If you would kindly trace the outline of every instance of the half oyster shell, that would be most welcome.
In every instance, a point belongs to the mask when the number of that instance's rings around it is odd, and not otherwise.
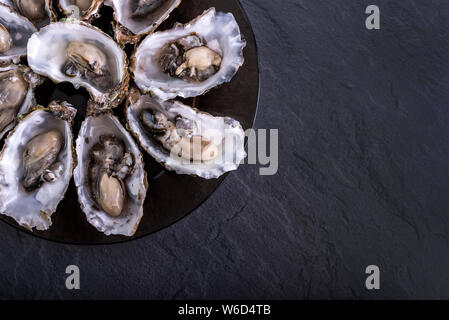
[[[148,34],[154,31],[161,23],[167,19],[172,11],[179,6],[182,0],[131,0],[127,1],[119,0],[106,0],[105,4],[112,7],[114,10],[114,17],[117,23],[115,25],[115,36],[117,41],[121,43],[137,43],[140,39],[141,36]]]
[[[94,101],[102,108],[116,107],[123,99],[129,84],[126,55],[113,39],[99,29],[83,22],[68,18],[66,21],[53,23],[43,28],[32,36],[28,42],[28,58],[29,66],[37,73],[48,77],[57,82],[70,82],[76,87],[86,87]]]
[[[10,132],[0,155],[0,213],[14,218],[17,223],[29,229],[46,230],[51,226],[51,215],[55,212],[67,189],[71,178],[74,165],[71,124],[77,111],[68,104],[52,102],[48,108],[39,107],[22,118],[13,131]]]
[[[58,7],[63,14],[67,17],[78,19],[85,21],[91,21],[99,16],[99,11],[103,3],[103,0],[50,0],[52,6],[56,2]]]
[[[86,216],[89,223],[107,235],[117,234],[131,236],[135,233],[143,213],[143,205],[147,189],[147,179],[141,152],[131,136],[120,123],[116,117],[109,113],[97,114],[88,117],[82,124],[76,146],[78,164],[74,172],[74,179],[77,187],[79,203]]]
[[[52,21],[56,21],[56,16],[51,9],[50,0],[0,0],[0,2],[8,6],[18,13],[26,18],[34,24],[38,29],[48,24]]]
[[[37,30],[31,22],[6,5],[0,4],[0,64],[11,62],[18,63],[21,57],[25,56],[27,53],[27,43],[32,34],[37,31]]]
[[[207,179],[217,178],[229,171],[236,170],[246,155],[244,148],[245,134],[239,122],[229,117],[216,117],[185,105],[176,101],[162,101],[152,98],[148,95],[141,95],[138,89],[132,88],[127,101],[126,114],[128,127],[138,140],[143,148],[157,161],[170,170],[174,170],[179,174],[195,175]]]
[[[32,72],[28,67],[20,65],[11,65],[4,67],[0,67],[0,139],[14,126],[17,116],[24,114],[35,104],[33,91],[36,86],[41,83],[41,78]]]
[[[247,43],[242,39],[239,27],[233,15],[229,13],[216,12],[215,8],[210,8],[199,17],[184,26],[178,25],[170,30],[154,33],[146,37],[137,48],[131,59],[131,68],[136,84],[143,92],[151,94],[162,100],[174,99],[177,95],[185,98],[198,96],[223,83],[230,81],[244,62],[243,50]]]

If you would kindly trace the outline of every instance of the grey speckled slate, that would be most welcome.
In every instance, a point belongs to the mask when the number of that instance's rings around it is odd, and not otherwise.
[[[0,298],[371,298],[449,298],[449,7],[446,1],[419,1],[295,0],[243,0],[243,4],[253,24],[259,47],[261,70],[261,100],[256,124],[258,128],[280,128],[280,167],[277,176],[260,177],[256,166],[245,166],[229,176],[215,194],[193,214],[164,231],[137,241],[112,246],[84,247],[61,245],[30,237],[5,224],[0,224]],[[382,11],[381,31],[369,31],[364,28],[365,6],[375,3]],[[381,267],[381,291],[370,292],[365,289],[365,267],[375,263]],[[68,264],[77,264],[81,270],[81,291],[67,291],[64,285],[65,269]]]

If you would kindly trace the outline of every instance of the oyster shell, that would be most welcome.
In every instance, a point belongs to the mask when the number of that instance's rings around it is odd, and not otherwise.
[[[28,59],[29,65],[36,73],[47,76],[56,82],[70,82],[77,88],[81,86],[86,88],[95,102],[102,108],[115,107],[122,101],[127,90],[129,81],[126,56],[123,50],[107,35],[100,30],[86,23],[71,19],[64,22],[57,22],[43,28],[32,36],[28,43]]]
[[[245,134],[239,122],[229,117],[215,117],[211,115],[197,110],[176,101],[162,101],[155,99],[148,95],[142,95],[137,88],[132,88],[127,101],[126,114],[128,127],[138,140],[141,146],[154,158],[169,170],[173,170],[180,174],[189,174],[208,179],[217,178],[226,172],[236,170],[246,155],[244,148]]]
[[[41,82],[41,78],[32,72],[28,67],[20,65],[10,65],[5,67],[0,67],[0,140],[14,125],[16,117],[25,113],[35,104],[33,92],[34,88]]]
[[[15,128],[8,136],[0,156],[0,213],[14,218],[20,225],[30,229],[46,230],[52,225],[51,216],[56,210],[58,204],[62,200],[70,182],[74,165],[74,158],[71,125],[77,111],[68,104],[52,102],[48,108],[37,108],[22,118]]]
[[[229,13],[216,12],[215,8],[211,8],[203,13],[200,17],[183,26],[179,25],[170,30],[154,33],[146,37],[137,48],[131,59],[131,70],[137,85],[143,92],[151,94],[162,100],[174,99],[177,95],[185,98],[198,96],[223,83],[230,81],[244,62],[243,50],[247,43],[242,39],[239,27],[233,15]]]
[[[26,18],[34,24],[38,29],[48,24],[52,21],[56,20],[56,15],[52,12],[51,7],[50,0],[0,0],[0,2],[8,6],[18,13]]]
[[[104,3],[114,9],[114,17],[117,23],[115,25],[115,32],[116,40],[121,43],[137,43],[141,36],[152,32],[165,20],[166,20],[172,11],[179,6],[182,0],[131,0],[127,1],[117,0],[108,0]]]
[[[106,235],[117,234],[130,236],[135,233],[143,213],[143,205],[148,185],[141,152],[131,136],[114,116],[108,113],[98,114],[87,117],[82,124],[76,146],[78,164],[74,172],[74,178],[78,193],[79,202],[86,215],[88,222]]]
[[[25,56],[27,52],[27,42],[33,33],[37,31],[37,30],[31,22],[17,13],[12,9],[6,5],[0,4],[0,64],[11,62],[18,63],[21,57]]]
[[[103,0],[51,0],[51,4],[56,3],[62,13],[67,17],[78,19],[85,21],[91,21],[99,16],[99,11],[103,3]]]

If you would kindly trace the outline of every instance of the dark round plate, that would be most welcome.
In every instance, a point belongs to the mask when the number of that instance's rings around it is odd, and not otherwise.
[[[31,232],[18,226],[11,218],[0,215],[0,219],[30,234],[46,239],[64,243],[83,244],[110,244],[138,238],[158,231],[174,223],[187,215],[204,202],[224,180],[225,176],[218,179],[208,180],[182,175],[167,171],[151,158],[147,153],[143,152],[145,161],[145,166],[148,177],[149,187],[144,206],[144,214],[137,231],[133,237],[115,236],[106,236],[89,224],[79,206],[76,189],[72,180],[64,199],[59,205],[57,210],[52,216],[53,225],[46,231],[37,231]],[[213,90],[194,101],[190,99],[182,101],[191,105],[195,104],[198,108],[214,115],[224,115],[232,117],[240,121],[244,129],[251,128],[255,118],[258,100],[259,87],[257,51],[254,35],[249,22],[238,0],[183,0],[181,5],[171,15],[169,19],[160,26],[159,30],[168,29],[176,22],[185,23],[200,15],[205,10],[214,6],[218,11],[229,12],[233,13],[247,42],[247,46],[244,51],[245,63],[231,82]],[[73,129],[75,138],[85,115],[86,106],[88,95],[84,89],[75,90],[71,84],[65,83],[56,85],[47,79],[36,91],[37,102],[42,105],[46,105],[53,100],[65,100],[73,104],[78,110]],[[93,24],[101,28],[106,32],[112,34],[111,22],[112,18],[112,10],[108,7],[103,7],[101,11],[101,18],[96,20]],[[123,105],[113,111],[124,124]],[[133,47],[129,45],[126,49],[128,54],[132,52]]]

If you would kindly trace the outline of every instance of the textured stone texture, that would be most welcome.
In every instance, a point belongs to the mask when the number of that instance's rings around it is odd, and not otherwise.
[[[253,24],[259,47],[261,71],[261,97],[256,127],[261,128],[280,128],[280,167],[277,176],[260,177],[256,166],[245,166],[229,176],[213,196],[190,216],[166,230],[140,240],[112,246],[84,247],[56,244],[26,235],[5,224],[0,223],[0,298],[302,298],[449,298],[449,108],[449,8],[445,1],[398,1],[268,0],[243,0],[243,4]],[[382,11],[382,31],[368,31],[364,28],[365,6],[377,3]],[[364,288],[365,269],[371,263],[381,267],[381,291],[369,292]],[[65,266],[75,264],[81,268],[81,291],[67,291],[64,286]]]

